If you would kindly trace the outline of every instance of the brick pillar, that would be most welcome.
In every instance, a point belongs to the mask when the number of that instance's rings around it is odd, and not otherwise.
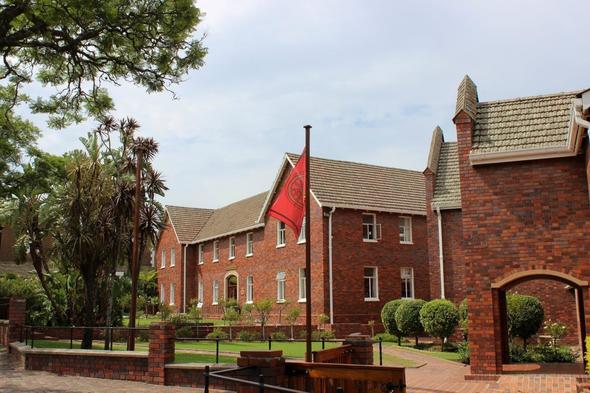
[[[148,382],[163,385],[165,384],[165,365],[174,362],[175,354],[175,326],[169,322],[159,322],[150,324],[149,333],[149,344],[148,367]]]
[[[352,363],[355,364],[373,365],[373,340],[369,336],[363,335],[354,334],[348,336],[345,340],[344,344],[352,345]]]
[[[258,382],[261,374],[263,377],[264,383],[279,386],[283,386],[285,379],[285,360],[282,355],[282,350],[262,350],[258,351],[241,351],[240,355],[237,359],[237,363],[238,367],[249,367],[251,368],[233,376],[240,378],[256,381]],[[256,393],[260,388],[246,385],[239,385],[237,388],[237,393]]]
[[[10,298],[9,302],[8,317],[9,322],[8,339],[8,343],[18,341],[20,341],[21,335],[21,328],[25,325],[26,317],[26,303],[25,299],[15,298]]]

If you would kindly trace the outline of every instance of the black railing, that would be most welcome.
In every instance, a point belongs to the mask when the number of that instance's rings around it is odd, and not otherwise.
[[[52,326],[54,327],[42,326],[22,326],[20,330],[20,341],[34,348],[36,338],[64,341],[69,341],[69,349],[73,349],[75,340],[82,342],[85,334],[88,330],[92,331],[90,335],[93,342],[99,341],[105,343],[100,347],[105,350],[113,350],[113,344],[116,342],[122,344],[127,344],[132,333],[135,333],[135,338],[143,332],[148,333],[150,328],[107,327]],[[146,342],[148,336],[146,335]]]
[[[305,391],[297,390],[271,384],[265,383],[263,373],[258,373],[258,381],[253,381],[246,379],[239,378],[228,376],[223,374],[230,372],[238,372],[250,370],[257,370],[257,367],[248,367],[224,370],[212,371],[210,370],[210,366],[206,365],[204,373],[204,392],[209,393],[212,378],[221,380],[226,382],[230,382],[242,385],[258,387],[259,393],[263,393],[267,390],[278,392],[293,393],[306,393]]]

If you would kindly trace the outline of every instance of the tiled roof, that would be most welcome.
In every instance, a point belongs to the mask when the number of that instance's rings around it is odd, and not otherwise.
[[[517,150],[560,147],[565,147],[567,143],[572,102],[578,92],[570,92],[542,96],[528,97],[498,101],[478,103],[471,149],[473,153],[508,152]]]
[[[259,224],[257,221],[269,191],[267,191],[231,204],[215,210],[197,236],[192,239],[196,242],[232,233],[236,233]]]
[[[195,208],[175,206],[167,205],[166,210],[178,237],[179,241],[183,243],[190,242],[197,236],[213,213],[214,211],[210,209]]]
[[[457,142],[446,142],[441,145],[435,181],[434,195],[432,200],[432,204],[437,206],[442,209],[457,208],[461,208],[461,199]]]
[[[455,116],[460,112],[464,111],[474,120],[477,110],[477,104],[478,102],[477,87],[467,74],[466,74],[458,88]]]
[[[368,210],[401,212],[417,214],[425,214],[425,181],[422,172],[372,165],[312,157],[310,162],[311,180],[311,188],[314,194],[323,206],[355,208]],[[287,153],[288,159],[295,164],[298,159],[299,155]]]

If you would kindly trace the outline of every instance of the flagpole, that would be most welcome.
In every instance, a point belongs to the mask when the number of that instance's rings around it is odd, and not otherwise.
[[[312,344],[311,339],[312,335],[311,328],[311,289],[312,285],[311,278],[311,225],[310,202],[310,135],[311,125],[305,125],[305,166],[305,226],[305,257],[306,301],[306,353],[305,358],[306,362],[312,362]]]

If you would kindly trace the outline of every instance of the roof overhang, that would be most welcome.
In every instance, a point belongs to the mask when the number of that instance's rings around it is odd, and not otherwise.
[[[571,114],[569,123],[567,141],[563,146],[559,146],[543,148],[525,149],[497,152],[485,152],[479,153],[471,151],[469,155],[470,164],[474,166],[479,165],[534,160],[555,158],[577,156],[580,152],[585,127],[578,123],[578,119],[582,120],[580,111],[582,104],[582,99],[575,99],[572,105]]]
[[[374,207],[365,206],[357,205],[352,205],[329,203],[324,203],[323,207],[343,209],[370,211],[378,212],[393,213],[411,215],[415,215],[426,216],[426,212],[422,211],[407,209],[394,209]]]
[[[461,202],[454,202],[456,201],[448,202],[437,202],[433,201],[432,203],[431,201],[431,208],[433,211],[440,210],[453,210],[462,209]]]
[[[262,222],[251,226],[242,228],[232,231],[205,238],[199,239],[193,240],[195,241],[188,242],[185,244],[196,244],[201,243],[212,240],[225,237],[236,234],[241,233],[260,228],[265,226],[264,222]]]

